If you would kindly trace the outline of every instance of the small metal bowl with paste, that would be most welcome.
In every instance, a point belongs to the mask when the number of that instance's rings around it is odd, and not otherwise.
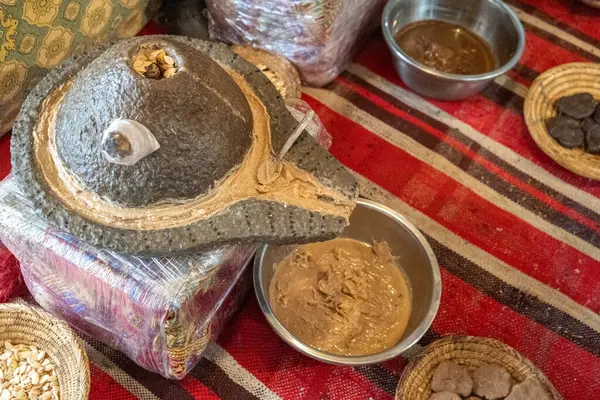
[[[280,322],[272,308],[269,290],[276,268],[298,246],[280,246],[266,245],[257,252],[254,268],[254,285],[259,304],[270,325],[283,340],[298,351],[314,359],[331,364],[359,366],[378,363],[394,358],[412,347],[427,331],[436,315],[439,306],[441,293],[441,280],[439,267],[432,249],[421,232],[400,214],[380,204],[360,198],[342,237],[354,239],[369,245],[375,241],[383,241],[388,244],[409,284],[411,299],[411,311],[406,329],[399,342],[379,353],[357,356],[338,355],[319,350],[305,343],[293,334]]]

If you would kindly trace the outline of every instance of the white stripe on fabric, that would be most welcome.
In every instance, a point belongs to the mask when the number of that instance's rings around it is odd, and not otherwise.
[[[521,97],[525,98],[528,92],[528,88],[520,83],[515,81],[506,75],[501,75],[494,80],[494,82],[503,87],[509,90],[515,94]]]
[[[564,312],[598,332],[600,332],[600,315],[573,300],[568,296],[516,269],[471,243],[465,240],[445,227],[376,184],[356,172],[352,171],[359,183],[361,195],[387,206],[402,214],[408,219],[419,229],[440,243],[516,289],[536,297],[545,303]]]
[[[84,341],[86,351],[90,362],[92,362],[103,371],[109,375],[125,389],[140,399],[149,400],[161,400],[156,396],[141,383],[136,380],[127,373],[121,369],[115,364],[92,346]]]
[[[427,148],[400,131],[388,125],[359,108],[347,100],[328,90],[320,89],[305,88],[304,91],[334,111],[339,113],[395,146],[407,152],[424,163],[429,165],[448,176],[491,203],[523,220],[541,231],[595,259],[600,261],[600,249],[567,231],[553,224],[531,211],[509,199],[464,171],[441,155]]]
[[[273,400],[282,399],[273,392],[252,374],[238,363],[227,351],[215,343],[210,343],[205,350],[204,356],[209,360],[214,363],[226,373],[231,380],[243,387],[249,392],[260,399]]]
[[[422,112],[453,129],[456,129],[469,138],[525,174],[548,186],[568,198],[585,205],[588,209],[600,214],[600,199],[562,180],[540,166],[500,143],[478,131],[469,125],[436,107],[419,96],[394,84],[359,64],[350,64],[348,70],[380,90],[400,100],[410,106]]]
[[[529,24],[541,30],[548,32],[561,39],[597,57],[600,57],[600,49],[595,46],[580,39],[559,28],[556,27],[514,6],[511,6],[521,21]]]

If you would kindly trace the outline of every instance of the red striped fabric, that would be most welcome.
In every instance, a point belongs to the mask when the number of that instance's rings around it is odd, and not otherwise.
[[[448,178],[443,172],[413,158],[401,149],[394,146],[338,114],[331,115],[332,111],[310,98],[306,98],[319,115],[324,116],[322,120],[327,129],[334,134],[334,142],[330,151],[347,166],[393,193],[399,198],[433,218],[472,243],[541,281],[560,290],[596,311],[600,310],[600,263],[533,228],[523,220],[490,204],[465,187]],[[566,263],[578,265],[579,272],[563,271]],[[586,281],[581,279],[582,275],[592,278]],[[344,132],[339,138],[336,132]],[[544,252],[539,251],[540,246],[544,248]],[[394,170],[393,174],[389,173],[390,169]]]
[[[464,334],[494,337],[516,348],[543,370],[566,399],[596,399],[600,388],[600,183],[576,176],[557,165],[540,151],[529,136],[522,115],[523,95],[536,76],[550,67],[573,61],[597,61],[600,56],[600,12],[571,1],[507,0],[523,19],[527,32],[527,47],[519,65],[480,94],[462,102],[445,102],[422,99],[406,88],[393,69],[391,56],[379,34],[370,40],[346,73],[323,89],[306,89],[304,95],[333,137],[332,154],[357,175],[362,194],[398,210],[409,218],[430,240],[442,269],[443,291],[440,312],[421,343],[421,347],[446,334]],[[201,363],[181,382],[168,381],[142,370],[117,352],[84,337],[91,344],[92,380],[91,399],[239,399],[393,399],[396,384],[407,362],[402,356],[381,365],[353,368],[324,365],[298,354],[279,339],[267,324],[252,294]],[[9,138],[0,138],[0,178],[9,173]],[[151,26],[142,33],[160,32],[158,26]]]
[[[529,135],[523,117],[512,112],[480,95],[460,102],[429,101],[434,105],[458,119],[470,125],[480,132],[489,136],[500,143],[546,169],[563,180],[595,195],[600,197],[600,187],[587,179],[581,178],[563,169],[546,156],[535,144]],[[356,61],[398,86],[406,88],[398,76],[393,67],[391,55],[387,49],[381,37],[377,37],[370,43],[368,48],[356,57]],[[581,58],[568,58],[563,55],[573,55],[566,50],[560,49],[564,54],[559,54],[551,48],[556,46],[547,42],[543,43],[528,41],[528,50],[537,56],[531,58],[546,60],[547,64],[538,72],[570,61],[581,61]],[[549,57],[541,57],[539,52],[542,52]]]

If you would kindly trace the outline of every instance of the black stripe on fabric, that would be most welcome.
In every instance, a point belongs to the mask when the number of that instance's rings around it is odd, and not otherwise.
[[[246,399],[253,400],[258,398],[249,392],[242,386],[233,381],[220,367],[205,358],[202,358],[195,368],[189,374],[197,379],[222,399]]]
[[[355,370],[366,378],[371,382],[381,389],[387,393],[391,395],[395,394],[398,381],[398,377],[389,370],[383,366],[378,364],[373,365],[363,366],[354,367]]]
[[[523,11],[548,23],[591,45],[600,48],[600,40],[598,40],[558,20],[542,11],[529,4],[519,0],[506,0],[504,1],[516,7],[517,7]],[[600,11],[581,4],[577,2],[576,4],[581,6],[581,11],[585,12],[586,16],[589,17],[591,12],[597,13],[597,17],[600,17]]]
[[[433,249],[440,265],[448,271],[487,296],[520,314],[534,321],[579,346],[595,356],[600,357],[600,333],[568,314],[546,303],[541,299],[521,291],[503,281],[451,250],[428,235],[425,235]]]
[[[551,33],[536,27],[524,21],[521,21],[525,29],[544,39],[557,45],[571,52],[591,61],[600,62],[600,57],[597,56]]]
[[[128,357],[122,353],[80,332],[80,334],[85,341],[115,364],[127,374],[159,398],[164,399],[192,400],[195,398],[182,387],[178,381],[170,380],[156,374],[150,373],[136,364]]]
[[[469,175],[493,189],[493,190],[564,230],[595,246],[600,248],[600,235],[588,227],[558,211],[526,192],[506,181],[499,176],[488,170],[457,149],[409,122],[402,119],[379,107],[356,92],[350,91],[334,82],[328,88],[364,111],[407,135],[416,141],[445,158]],[[470,147],[475,151],[479,151],[477,143],[472,143]]]
[[[524,98],[504,87],[492,81],[489,86],[480,93],[483,96],[503,107],[512,111],[518,115],[523,115],[524,102]]]
[[[511,70],[520,76],[531,82],[533,82],[540,74],[540,73],[532,69],[521,63],[517,63],[517,65]]]
[[[355,83],[407,113],[419,119],[438,130],[445,132],[450,136],[459,141],[464,145],[478,152],[478,155],[490,161],[522,182],[533,187],[552,198],[556,201],[576,211],[596,223],[600,228],[600,216],[599,214],[570,198],[565,196],[532,177],[514,167],[503,159],[486,149],[481,147],[475,142],[460,131],[456,129],[452,129],[442,122],[405,104],[396,98],[368,83],[359,77],[347,72],[341,76],[350,81]]]
[[[420,345],[424,347],[429,345],[434,342],[440,339],[442,339],[443,336],[434,331],[430,328],[421,339],[419,342]]]

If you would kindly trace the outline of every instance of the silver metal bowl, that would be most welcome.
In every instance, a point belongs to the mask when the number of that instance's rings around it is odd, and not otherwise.
[[[482,91],[493,79],[513,68],[522,55],[525,44],[525,33],[523,27],[515,13],[505,4],[499,0],[390,0],[385,7],[382,18],[382,26],[384,37],[393,54],[396,69],[406,85],[424,96],[442,100],[454,100],[463,99]],[[440,72],[424,65],[412,58],[397,45],[395,37],[399,30],[407,24],[422,20],[440,20],[464,26],[484,39],[490,46],[497,59],[499,67],[495,70],[487,73],[475,75],[463,75]]]
[[[275,266],[291,252],[295,246],[265,246],[259,250],[255,259],[254,272],[254,285],[259,304],[269,323],[279,336],[295,349],[308,356],[327,363],[343,365],[364,365],[378,363],[395,357],[413,346],[424,334],[430,326],[438,310],[441,293],[441,281],[439,268],[434,253],[426,240],[419,230],[398,213],[386,207],[371,201],[361,199],[351,216],[349,226],[345,229],[343,237],[351,238],[371,244],[373,240],[385,240],[390,246],[393,253],[397,257],[411,289],[412,309],[406,331],[398,344],[383,352],[371,355],[354,357],[335,355],[318,350],[304,343],[290,333],[279,321],[271,309],[269,299],[269,286],[275,271]]]

